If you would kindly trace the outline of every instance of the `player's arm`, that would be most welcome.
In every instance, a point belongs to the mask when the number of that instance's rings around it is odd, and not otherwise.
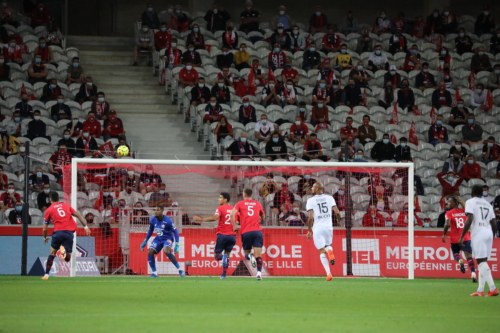
[[[312,210],[308,210],[308,218],[307,222],[308,228],[307,239],[309,240],[311,238],[312,234],[312,227],[314,219],[313,217],[314,211]]]
[[[238,212],[238,210],[235,206],[231,212],[231,217],[230,215],[231,221],[231,223],[233,227],[234,232],[236,233],[238,230],[238,228],[236,224],[236,216]]]
[[[490,223],[493,233],[493,237],[496,237],[497,231],[496,223],[496,219],[492,219],[491,221],[490,219]]]
[[[462,246],[463,246],[463,240],[468,231],[469,230],[473,220],[474,216],[473,214],[469,213],[467,213],[467,218],[459,240],[459,245]]]
[[[339,225],[342,226],[342,218],[337,206],[333,206],[332,209],[335,214]]]
[[[44,243],[45,244],[48,242],[49,238],[47,236],[48,230],[48,226],[49,222],[48,221],[44,221],[43,229],[43,233]]]
[[[260,208],[260,213],[259,213],[260,215],[261,223],[265,223],[265,213],[261,205]]]
[[[76,217],[84,227],[85,231],[87,236],[90,236],[91,233],[86,221],[80,213],[76,211],[75,210],[72,214],[72,216]]]
[[[153,216],[150,220],[150,226],[146,235],[146,237],[142,243],[141,243],[140,247],[141,251],[143,251],[149,239],[153,233],[155,224],[154,224],[153,220]]]
[[[445,238],[448,230],[450,226],[450,221],[449,219],[445,219],[445,223],[443,231],[442,240],[443,243],[447,243],[446,242]]]
[[[175,241],[174,248],[174,254],[178,253],[179,251],[179,235],[178,231],[173,222],[174,221],[170,221],[171,225],[173,226],[173,230],[172,233],[174,237]]]
[[[199,216],[194,216],[193,219],[196,222],[208,222],[217,221],[219,219],[219,215],[217,214],[212,215],[214,216],[203,218]]]

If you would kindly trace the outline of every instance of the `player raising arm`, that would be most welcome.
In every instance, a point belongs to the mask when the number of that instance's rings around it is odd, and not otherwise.
[[[220,279],[225,279],[229,265],[229,256],[236,242],[236,235],[234,231],[233,225],[231,222],[231,213],[233,209],[233,206],[229,205],[230,197],[229,193],[221,192],[218,199],[219,203],[219,206],[212,217],[202,218],[199,216],[194,216],[194,222],[209,222],[218,220],[218,225],[216,229],[216,233],[217,237],[214,251],[216,260],[222,260],[223,272]],[[225,254],[222,254],[223,250]]]
[[[498,296],[499,294],[492,277],[490,268],[487,261],[491,254],[494,234],[496,233],[495,217],[493,211],[493,207],[487,201],[482,198],[482,186],[478,185],[473,185],[471,192],[471,199],[467,200],[465,211],[467,218],[459,240],[459,245],[463,247],[466,233],[471,229],[471,237],[472,253],[478,264],[479,276],[478,290],[469,296],[484,296],[484,285],[488,282],[489,289],[488,296]]]
[[[332,281],[332,276],[329,265],[329,260],[331,265],[335,265],[335,259],[331,245],[333,236],[332,211],[336,214],[337,221],[341,226],[341,216],[334,199],[332,196],[324,194],[324,188],[321,182],[316,182],[311,189],[314,196],[307,200],[306,210],[308,211],[308,229],[307,238],[309,241],[312,235],[315,247],[319,250],[321,261],[327,274],[326,281]]]
[[[51,221],[54,225],[54,230],[52,234],[51,247],[50,254],[47,260],[45,274],[42,278],[42,280],[48,280],[49,276],[57,250],[61,250],[59,256],[67,262],[70,262],[73,245],[73,241],[74,237],[73,233],[77,230],[77,225],[74,221],[73,216],[77,218],[84,227],[87,237],[91,233],[84,218],[68,204],[59,202],[59,194],[55,191],[50,193],[49,198],[51,203],[50,207],[45,210],[44,215],[44,224],[43,229],[44,245],[48,242],[49,238],[47,236],[48,226]]]
[[[460,256],[460,251],[462,251],[466,257],[471,274],[471,278],[473,282],[477,282],[474,261],[472,257],[472,253],[470,237],[469,233],[466,234],[463,241],[464,245],[462,248],[458,243],[466,218],[465,211],[463,208],[459,208],[459,205],[465,208],[465,204],[460,197],[452,196],[447,199],[447,207],[449,210],[445,216],[445,224],[442,237],[443,243],[447,243],[445,239],[448,229],[450,229],[450,236],[451,248],[454,258],[460,265],[460,269],[462,273],[466,272],[463,259]]]
[[[243,249],[245,254],[245,258],[250,261],[253,267],[257,267],[257,280],[262,280],[262,257],[261,257],[263,242],[263,236],[260,222],[265,220],[265,213],[259,201],[252,200],[252,196],[253,192],[251,188],[245,188],[243,191],[243,196],[244,200],[237,203],[231,213],[231,222],[236,233],[237,231],[236,220],[236,216],[239,212],[240,220],[241,234]],[[252,246],[254,250],[254,255],[251,254]]]
[[[140,246],[141,251],[143,251],[150,237],[151,237],[154,231],[157,235],[149,247],[148,256],[148,262],[152,270],[152,274],[150,277],[154,278],[158,277],[155,261],[155,255],[157,254],[163,249],[166,255],[178,270],[181,277],[185,276],[184,271],[180,269],[180,266],[172,252],[173,239],[175,238],[174,254],[179,252],[179,234],[172,220],[167,216],[163,214],[164,210],[164,205],[157,205],[155,212],[155,215],[150,218],[150,227],[144,240]]]

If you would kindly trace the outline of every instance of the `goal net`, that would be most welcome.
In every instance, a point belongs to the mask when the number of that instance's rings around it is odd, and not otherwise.
[[[218,161],[109,160],[104,159],[73,159],[73,164],[64,170],[64,189],[66,201],[76,207],[88,221],[93,221],[91,237],[78,237],[74,245],[82,248],[91,247],[101,274],[150,274],[146,250],[141,252],[140,247],[149,226],[149,219],[154,213],[155,206],[160,203],[166,207],[164,213],[173,219],[180,233],[180,252],[176,255],[179,262],[189,275],[221,275],[221,262],[214,259],[216,221],[196,223],[193,216],[208,217],[214,215],[221,191],[231,195],[230,205],[234,205],[242,199],[243,188],[253,188],[253,198],[260,201],[265,209],[266,217],[262,225],[264,238],[263,261],[270,276],[312,276],[325,275],[313,242],[307,240],[307,222],[306,201],[312,196],[311,187],[316,182],[322,182],[326,194],[333,195],[342,216],[341,223],[332,217],[334,229],[333,248],[337,260],[331,271],[335,276],[414,277],[414,221],[419,221],[414,210],[413,163],[387,163],[261,162],[240,160],[236,162]],[[231,255],[228,275],[251,275],[252,272],[242,254],[240,234]],[[157,255],[158,274],[178,274],[164,253]],[[86,275],[73,265],[72,275]]]

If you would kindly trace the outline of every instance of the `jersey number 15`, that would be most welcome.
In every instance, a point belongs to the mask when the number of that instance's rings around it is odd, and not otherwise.
[[[320,204],[320,203],[317,204],[321,213],[325,214],[328,213],[328,208],[326,202],[324,202]]]

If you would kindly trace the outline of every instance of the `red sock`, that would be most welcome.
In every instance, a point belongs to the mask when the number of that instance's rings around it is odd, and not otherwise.
[[[55,256],[51,255],[50,254],[47,260],[46,267],[46,271],[44,272],[48,275],[49,274],[52,267]]]
[[[257,263],[257,268],[258,272],[261,272],[262,270],[262,259],[261,257],[257,257],[256,259]]]
[[[454,253],[453,256],[454,254],[454,258],[458,263],[460,259],[460,257],[459,253]]]
[[[475,264],[473,258],[468,258],[467,260],[469,268],[471,272],[475,272]]]

